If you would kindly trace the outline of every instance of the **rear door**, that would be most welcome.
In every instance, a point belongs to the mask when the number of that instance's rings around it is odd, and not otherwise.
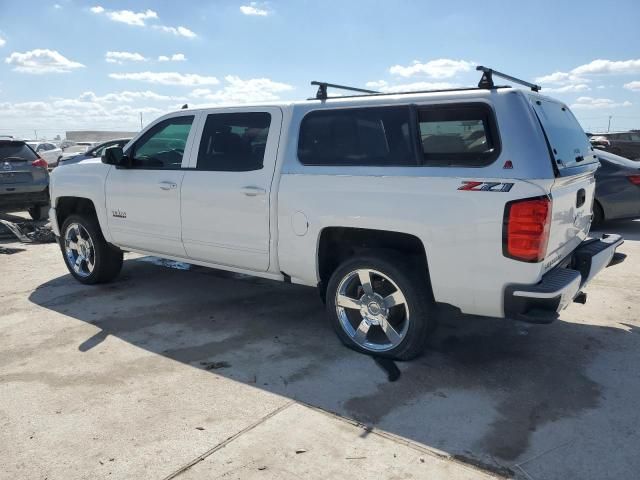
[[[265,272],[269,267],[270,227],[270,195],[278,148],[282,116],[281,110],[276,107],[245,109],[227,109],[207,112],[201,123],[201,131],[194,144],[198,149],[197,155],[193,154],[191,166],[185,173],[181,191],[182,240],[188,257],[200,261]]]
[[[595,171],[598,167],[598,162],[587,136],[568,107],[560,102],[540,97],[532,97],[532,105],[540,121],[548,141],[551,159],[554,164],[556,178],[551,188],[552,206],[552,216],[545,265],[550,266],[570,254],[588,235],[592,218],[592,207],[595,190]]]

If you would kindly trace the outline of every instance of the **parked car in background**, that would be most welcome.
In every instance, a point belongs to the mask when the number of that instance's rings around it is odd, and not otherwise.
[[[128,138],[116,139],[101,143],[83,153],[80,153],[74,156],[70,156],[61,158],[58,164],[59,166],[73,164],[91,158],[97,158],[101,157],[105,150],[109,148],[116,147],[122,148],[132,139]]]
[[[72,145],[64,149],[62,154],[59,160],[62,160],[86,153],[90,149],[95,146],[99,142],[77,142]]]
[[[640,131],[631,131],[629,132],[595,134],[590,137],[590,141],[593,147],[601,150],[605,150],[610,153],[634,160],[640,160]]]
[[[594,223],[600,223],[606,220],[640,218],[640,163],[602,150],[594,150],[602,166],[596,171],[596,187],[593,211],[594,217]]]
[[[49,142],[31,141],[27,141],[27,143],[39,156],[45,160],[50,168],[52,168],[56,166],[59,159],[63,154],[62,149]]]
[[[24,141],[11,139],[0,139],[0,211],[4,212],[28,210],[34,221],[46,218],[49,208],[49,175],[47,162],[41,157]]]

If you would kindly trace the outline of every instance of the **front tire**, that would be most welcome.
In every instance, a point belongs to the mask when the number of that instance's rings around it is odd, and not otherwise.
[[[347,346],[362,353],[400,360],[410,360],[420,355],[424,348],[427,335],[435,324],[434,304],[428,283],[426,269],[421,269],[413,265],[404,256],[380,252],[356,257],[344,262],[334,271],[328,284],[326,301],[329,320],[341,341]]]
[[[69,215],[63,223],[61,231],[60,245],[65,263],[72,276],[81,283],[88,284],[104,283],[113,280],[120,272],[123,260],[123,252],[107,243],[102,234],[97,220],[92,215],[82,214]]]

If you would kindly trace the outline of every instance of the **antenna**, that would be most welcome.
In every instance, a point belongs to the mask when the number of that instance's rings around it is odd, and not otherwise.
[[[323,100],[328,98],[327,89],[329,87],[338,89],[343,90],[363,93],[372,94],[376,94],[381,93],[376,91],[370,90],[347,86],[316,81],[312,81],[310,85],[315,85],[319,86],[315,99]]]
[[[497,88],[496,87],[493,81],[493,77],[494,75],[530,88],[532,91],[537,92],[541,90],[541,86],[519,79],[487,67],[481,66],[477,66],[475,70],[484,72],[478,84],[478,88],[489,89]]]

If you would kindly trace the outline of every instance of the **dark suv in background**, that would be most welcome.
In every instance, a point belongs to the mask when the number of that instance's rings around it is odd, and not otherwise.
[[[627,132],[594,134],[590,137],[591,144],[596,148],[633,160],[640,160],[640,131],[631,131]]]
[[[9,138],[5,139],[0,138],[0,212],[22,211],[27,210],[34,220],[40,220],[47,217],[49,208],[49,181],[48,164],[23,141]]]

